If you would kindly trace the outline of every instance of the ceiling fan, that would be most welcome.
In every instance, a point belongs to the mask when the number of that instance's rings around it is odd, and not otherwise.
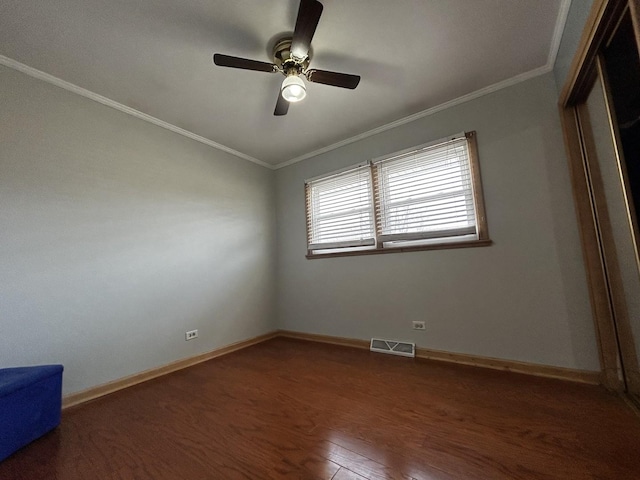
[[[274,64],[215,53],[213,57],[214,64],[219,66],[274,73],[281,73],[286,77],[283,81],[276,105],[274,115],[278,116],[287,115],[290,102],[298,102],[306,97],[306,86],[301,77],[305,77],[310,82],[317,83],[351,89],[355,89],[359,83],[361,76],[322,70],[308,69],[311,58],[311,42],[324,7],[318,0],[301,0],[293,36],[286,37],[276,41],[273,50]]]

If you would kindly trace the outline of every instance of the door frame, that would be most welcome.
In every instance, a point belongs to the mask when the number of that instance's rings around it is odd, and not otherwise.
[[[608,389],[622,393],[626,391],[629,380],[637,390],[639,378],[635,374],[625,377],[623,370],[627,365],[627,372],[638,372],[638,364],[631,326],[629,321],[606,203],[591,131],[585,111],[587,98],[597,79],[601,79],[605,95],[610,98],[606,74],[600,54],[614,33],[623,15],[630,12],[640,51],[640,0],[595,0],[588,19],[577,51],[559,98],[559,108],[570,172],[573,194],[580,234],[601,365],[601,383]],[[617,138],[615,122],[609,110],[609,119],[613,138]],[[621,163],[621,152],[617,152],[619,168]]]

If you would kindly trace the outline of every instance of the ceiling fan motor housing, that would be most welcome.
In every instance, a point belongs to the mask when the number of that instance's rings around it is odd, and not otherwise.
[[[273,53],[274,62],[281,70],[285,76],[296,75],[301,75],[308,67],[311,57],[311,50],[304,59],[299,59],[293,56],[291,52],[292,37],[285,37],[276,42],[274,46]]]

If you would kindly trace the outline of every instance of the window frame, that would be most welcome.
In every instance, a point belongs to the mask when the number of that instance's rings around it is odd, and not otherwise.
[[[377,158],[365,163],[356,164],[330,173],[312,178],[305,181],[305,209],[307,248],[306,258],[310,259],[408,252],[441,249],[463,248],[489,246],[492,242],[489,237],[477,146],[476,131],[470,131],[447,137]],[[416,240],[402,240],[390,246],[390,240],[380,241],[381,235],[380,204],[375,199],[379,194],[379,186],[378,169],[376,165],[387,160],[458,139],[466,137],[471,188],[476,222],[476,232],[473,238],[469,238],[450,236]],[[311,242],[310,210],[311,206],[310,183],[325,179],[365,166],[369,166],[372,188],[372,208],[374,216],[375,238],[375,244],[370,246],[347,248],[309,249]]]

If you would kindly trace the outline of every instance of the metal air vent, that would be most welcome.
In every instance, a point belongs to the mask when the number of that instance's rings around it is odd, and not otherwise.
[[[411,357],[415,357],[415,343],[403,342],[371,338],[370,351],[390,354]]]

